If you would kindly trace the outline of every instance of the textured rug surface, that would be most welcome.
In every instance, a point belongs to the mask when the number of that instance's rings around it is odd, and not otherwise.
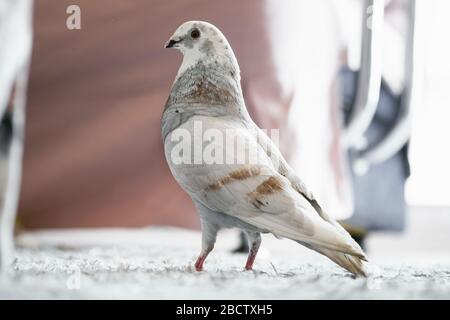
[[[374,261],[369,267],[368,279],[355,278],[326,259],[287,240],[277,240],[270,236],[264,236],[262,249],[256,261],[254,271],[242,271],[247,255],[230,253],[231,249],[237,245],[237,234],[231,231],[221,232],[216,248],[207,260],[204,272],[197,272],[192,268],[200,246],[200,236],[199,232],[168,228],[154,228],[134,230],[82,230],[32,233],[20,236],[15,261],[10,271],[10,280],[2,280],[0,287],[0,299],[26,298],[31,299],[120,299],[124,298],[145,299],[417,299],[450,299],[450,261],[443,259],[431,259],[417,263],[405,256],[404,260],[392,259],[388,251],[386,255],[374,253]]]

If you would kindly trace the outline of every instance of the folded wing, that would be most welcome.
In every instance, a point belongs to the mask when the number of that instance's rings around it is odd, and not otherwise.
[[[302,191],[300,182],[293,183],[291,173],[282,169],[285,162],[277,151],[270,152],[261,145],[255,135],[248,134],[243,130],[241,136],[245,141],[246,148],[257,151],[257,164],[247,161],[243,164],[201,164],[180,166],[175,170],[174,175],[180,183],[191,195],[195,200],[212,210],[233,216],[260,229],[274,234],[279,237],[284,237],[327,250],[333,250],[359,257],[364,258],[364,254],[345,231],[339,230],[340,226],[324,214],[317,211],[318,205],[307,191]],[[240,155],[236,153],[236,163]],[[226,127],[226,122],[222,121],[222,125]],[[276,156],[281,158],[274,162]],[[217,122],[213,125],[217,129]]]

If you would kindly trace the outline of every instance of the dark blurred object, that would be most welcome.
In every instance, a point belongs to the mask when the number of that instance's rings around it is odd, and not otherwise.
[[[375,75],[378,81],[364,85],[367,74],[366,65],[380,64],[382,60],[381,54],[370,50],[376,38],[371,39],[370,34],[377,34],[383,27],[379,24],[372,24],[370,29],[363,20],[361,70],[357,73],[344,68],[341,72],[341,82],[345,121],[346,127],[353,121],[352,116],[358,105],[359,92],[372,86],[372,93],[368,95],[379,99],[366,104],[370,107],[361,114],[366,115],[365,125],[359,135],[359,142],[349,149],[349,165],[352,171],[352,177],[354,189],[355,207],[353,217],[344,221],[351,234],[353,229],[357,229],[358,237],[363,238],[365,233],[372,230],[393,230],[400,231],[404,229],[405,223],[406,205],[404,196],[406,180],[410,174],[407,151],[410,134],[411,111],[412,105],[416,102],[419,90],[420,62],[417,53],[418,42],[416,16],[416,0],[411,0],[401,5],[398,17],[404,16],[407,22],[404,37],[405,46],[404,52],[400,54],[402,58],[404,75],[402,81],[403,85],[398,94],[394,93],[388,82],[383,79],[379,73]],[[373,0],[366,0],[366,4],[373,3]]]
[[[246,233],[240,232],[239,237],[239,243],[237,247],[231,252],[236,253],[248,253],[250,248],[249,247],[247,238],[245,234]]]
[[[12,138],[13,130],[13,128],[12,115],[10,111],[6,111],[3,117],[0,124],[0,153],[1,157],[6,157],[9,152],[10,147]]]
[[[355,209],[353,217],[343,222],[354,227],[370,230],[403,230],[405,223],[405,216],[406,206],[404,196],[404,188],[405,182],[410,173],[407,155],[407,144],[401,150],[389,159],[380,163],[372,164],[364,174],[358,174],[352,169],[352,176],[354,188]],[[379,100],[375,114],[365,135],[369,148],[383,140],[396,124],[400,117],[402,105],[402,97],[394,95],[385,82],[382,80]],[[347,124],[355,101],[358,73],[345,68],[340,73],[345,120]],[[349,154],[351,167],[358,155],[353,149]]]

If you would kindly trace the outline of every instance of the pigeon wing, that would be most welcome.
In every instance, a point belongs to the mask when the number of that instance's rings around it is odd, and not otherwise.
[[[182,187],[197,201],[212,210],[233,216],[264,231],[270,232],[279,237],[284,237],[327,249],[334,250],[357,256],[363,256],[362,252],[356,248],[349,237],[339,232],[333,224],[323,219],[317,212],[307,197],[295,189],[290,180],[279,171],[273,160],[259,143],[255,135],[249,133],[248,128],[242,128],[239,136],[245,143],[246,149],[256,150],[258,163],[246,162],[239,164],[242,158],[236,151],[233,164],[181,164],[172,169],[173,174]],[[236,129],[236,122],[212,120],[214,128],[219,130],[227,128]]]

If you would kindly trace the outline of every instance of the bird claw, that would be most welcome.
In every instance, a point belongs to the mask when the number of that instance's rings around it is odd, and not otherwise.
[[[199,272],[203,271],[203,265],[205,258],[204,256],[200,256],[196,262],[194,266],[196,271]]]
[[[201,267],[195,266],[195,270],[198,272],[199,272],[203,271],[203,267],[199,266]]]

